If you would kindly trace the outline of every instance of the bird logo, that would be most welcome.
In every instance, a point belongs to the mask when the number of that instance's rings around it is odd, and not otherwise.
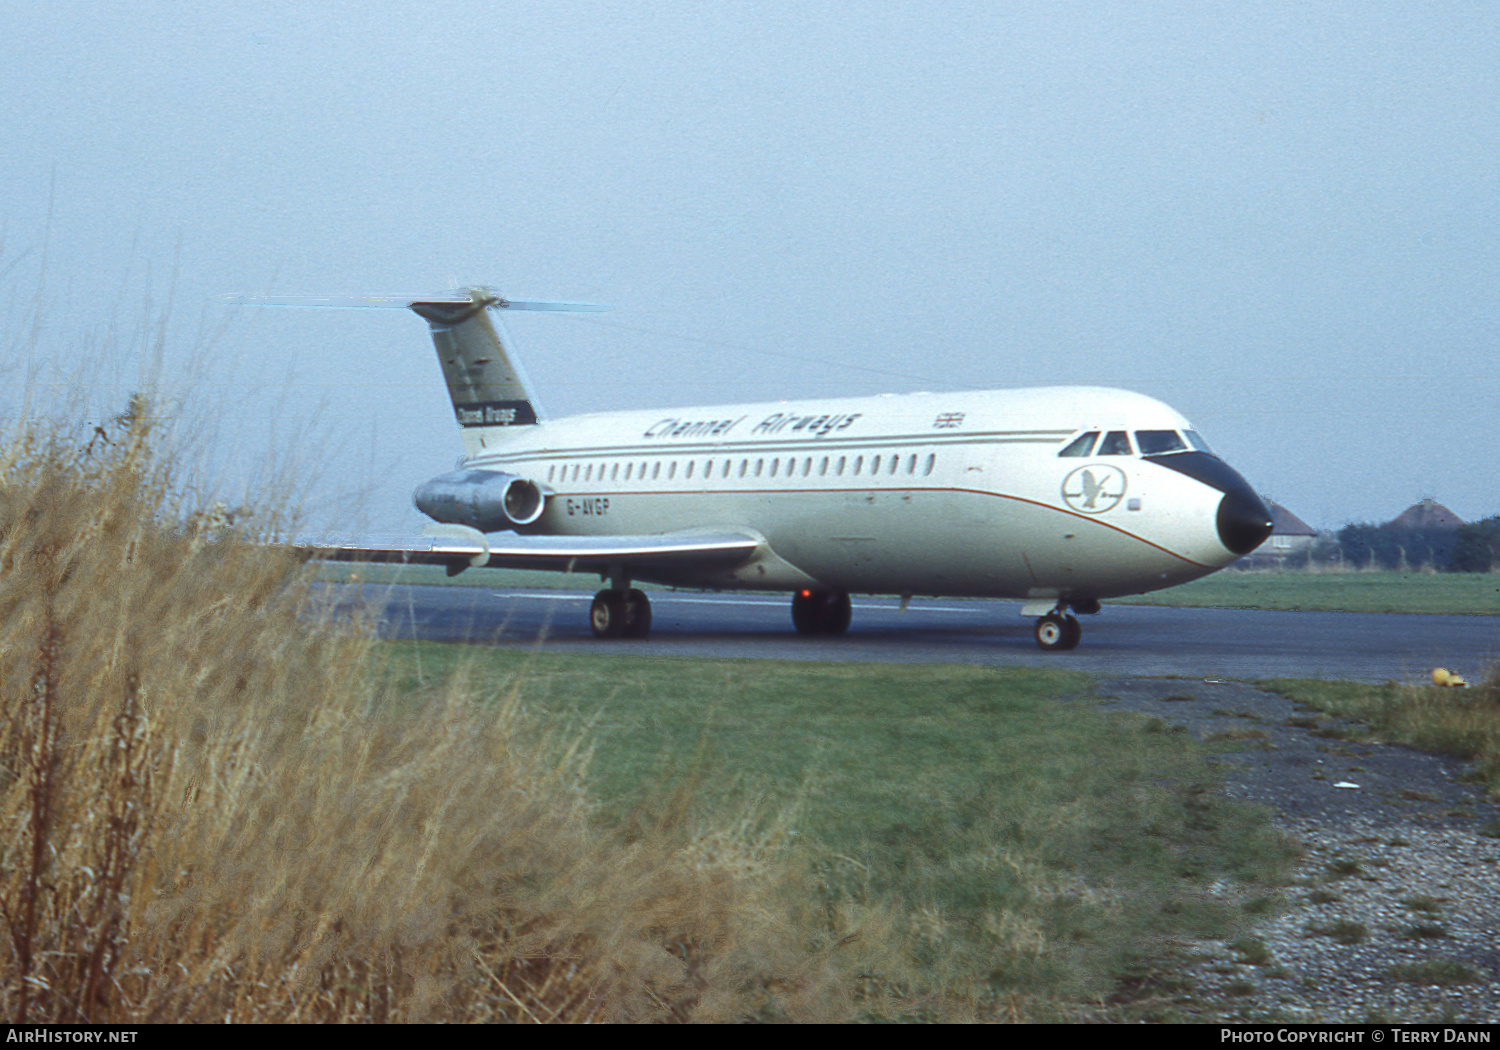
[[[1097,514],[1113,509],[1125,495],[1127,480],[1123,471],[1113,466],[1095,464],[1072,471],[1064,480],[1061,491],[1063,498],[1069,507],[1082,513]]]

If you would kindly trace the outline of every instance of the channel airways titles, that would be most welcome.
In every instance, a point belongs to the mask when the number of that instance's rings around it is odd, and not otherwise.
[[[752,435],[807,432],[816,437],[824,437],[831,433],[846,429],[861,417],[864,413],[810,415],[800,416],[788,413],[776,413],[764,419],[752,429]],[[668,418],[660,420],[644,432],[644,438],[715,437],[724,435],[745,420],[745,415],[735,419],[686,421],[678,418]]]

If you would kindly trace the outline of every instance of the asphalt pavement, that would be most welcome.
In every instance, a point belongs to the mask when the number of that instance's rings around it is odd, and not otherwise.
[[[522,647],[573,653],[617,652],[722,658],[829,660],[863,662],[929,662],[1057,667],[1110,675],[1245,679],[1292,677],[1375,681],[1424,679],[1439,665],[1475,680],[1500,662],[1500,617],[1261,611],[1110,606],[1096,616],[1082,617],[1083,641],[1075,651],[1050,653],[1039,650],[1016,601],[913,600],[903,613],[894,599],[855,597],[851,631],[840,637],[804,637],[792,630],[789,596],[747,593],[652,592],[653,630],[645,641],[595,640],[588,625],[589,592],[557,590],[493,590],[488,588],[320,584],[320,595],[339,606],[368,608],[383,637]]]

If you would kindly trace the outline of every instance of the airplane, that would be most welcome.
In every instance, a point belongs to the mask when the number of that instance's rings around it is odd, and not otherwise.
[[[252,305],[408,308],[428,323],[465,450],[457,469],[426,481],[412,494],[416,508],[433,520],[422,539],[394,545],[354,543],[314,549],[317,558],[445,565],[450,576],[479,566],[597,573],[605,584],[590,604],[589,623],[598,638],[646,638],[652,609],[639,581],[689,588],[791,592],[792,625],[804,635],[838,636],[851,626],[850,593],[938,596],[1017,599],[1043,651],[1074,650],[1082,634],[1077,616],[1099,613],[1101,600],[1170,587],[1208,575],[1256,549],[1272,532],[1271,512],[1249,484],[1210,449],[1187,419],[1159,400],[1124,390],[1085,386],[868,396],[611,412],[556,419],[546,417],[491,311],[606,309],[593,305],[507,299],[488,288],[434,296],[295,297],[223,296],[221,302]]]

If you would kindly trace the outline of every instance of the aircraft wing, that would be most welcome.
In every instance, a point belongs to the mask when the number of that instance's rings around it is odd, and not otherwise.
[[[421,539],[394,542],[298,543],[297,548],[316,560],[445,565],[451,575],[470,567],[487,567],[609,573],[612,568],[666,568],[729,569],[747,561],[764,542],[763,537],[749,531],[687,532],[641,535],[589,536],[524,536],[509,532],[487,534],[460,526],[437,526]]]

